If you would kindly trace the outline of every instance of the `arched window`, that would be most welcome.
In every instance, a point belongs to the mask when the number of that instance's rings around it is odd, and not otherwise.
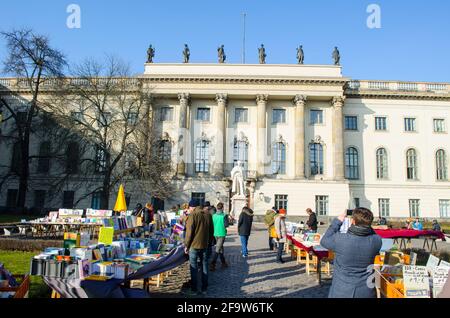
[[[209,141],[204,140],[200,140],[196,145],[195,158],[195,171],[198,173],[208,173],[209,171]]]
[[[376,153],[377,173],[377,179],[387,179],[388,177],[388,157],[387,152],[385,148],[379,148]]]
[[[80,152],[79,148],[79,144],[76,142],[70,142],[68,146],[66,152],[66,173],[69,174],[77,174],[79,170]]]
[[[278,142],[273,145],[272,160],[272,173],[282,175],[286,174],[286,145],[282,142]]]
[[[237,166],[238,161],[242,162],[243,164],[244,170],[248,170],[248,142],[244,141],[235,140],[234,144],[233,161],[233,166]]]
[[[447,156],[445,150],[441,149],[437,151],[436,156],[436,162],[437,176],[437,180],[441,181],[445,181],[448,180],[447,165]]]
[[[417,154],[415,149],[409,149],[406,154],[407,166],[407,179],[410,180],[418,180]]]
[[[323,148],[322,144],[318,143],[313,143],[311,144],[310,145],[310,171],[312,176],[318,175],[322,175],[324,172],[324,161]]]
[[[346,150],[345,156],[346,178],[351,180],[355,180],[359,179],[359,160],[358,151],[355,147],[351,147]]]
[[[39,149],[39,154],[37,172],[40,173],[48,173],[50,169],[50,154],[51,148],[50,150],[51,145],[50,142],[46,141],[40,144]]]
[[[168,162],[166,161],[171,161],[172,151],[172,143],[168,140],[162,140],[160,143],[160,155],[163,161]]]

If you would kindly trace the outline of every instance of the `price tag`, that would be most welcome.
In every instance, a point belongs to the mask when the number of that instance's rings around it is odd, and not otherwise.
[[[403,275],[405,291],[405,298],[430,298],[430,284],[428,272],[427,267],[423,266],[409,266],[404,265],[403,268]]]

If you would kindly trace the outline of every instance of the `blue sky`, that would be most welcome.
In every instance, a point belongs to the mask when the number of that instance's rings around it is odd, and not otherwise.
[[[155,62],[181,62],[183,44],[188,43],[191,50],[191,62],[217,62],[217,46],[224,44],[229,63],[241,62],[242,38],[242,12],[247,12],[247,63],[258,63],[257,47],[264,42],[268,54],[267,63],[295,63],[295,49],[299,44],[303,44],[306,56],[305,64],[330,64],[333,46],[340,46],[344,75],[357,79],[373,79],[450,82],[450,18],[450,2],[441,0],[414,1],[392,0],[232,0],[130,0],[126,1],[110,0],[39,0],[10,0],[1,2],[0,30],[8,30],[12,28],[29,27],[50,37],[54,46],[65,52],[72,63],[87,57],[102,58],[105,53],[116,55],[131,63],[133,73],[142,73],[146,55],[146,49],[151,42],[156,48]],[[71,2],[81,6],[81,29],[70,29],[66,27],[67,7]],[[366,24],[368,4],[380,4],[382,29],[369,29]],[[5,56],[4,41],[0,39],[0,59]]]

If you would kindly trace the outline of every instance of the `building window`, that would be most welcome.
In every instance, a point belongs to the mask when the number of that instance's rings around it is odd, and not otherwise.
[[[409,149],[407,152],[406,156],[407,158],[407,179],[410,180],[416,180],[418,179],[417,168],[417,154],[415,149]]]
[[[34,192],[34,207],[37,208],[43,208],[45,207],[45,203],[46,191],[44,190],[37,190],[35,191]]]
[[[160,121],[162,122],[169,121],[173,121],[173,107],[162,107],[160,111]]]
[[[327,196],[316,196],[315,203],[316,201],[316,211],[317,215],[321,216],[325,216],[328,215],[329,207],[329,197]]]
[[[172,151],[172,143],[168,140],[164,140],[160,142],[160,156],[164,162],[167,162],[171,161]]]
[[[286,123],[286,110],[284,109],[273,109],[272,114],[272,123],[275,124]]]
[[[197,111],[197,118],[195,118],[199,121],[203,121],[208,122],[210,121],[210,109],[208,108],[198,108]]]
[[[447,167],[447,158],[445,150],[441,149],[437,151],[436,156],[437,181],[446,181],[448,180]]]
[[[414,118],[406,118],[404,119],[405,131],[408,132],[415,132],[416,130],[416,119]]]
[[[446,132],[445,121],[444,119],[435,119],[433,120],[434,132],[437,133],[444,133]]]
[[[209,143],[208,141],[202,140],[203,141],[199,141],[196,145],[195,160],[195,171],[198,173],[208,173],[209,171]]]
[[[324,123],[323,110],[310,110],[310,123],[311,125],[322,124]]]
[[[386,149],[382,148],[381,148],[379,149],[378,149],[376,154],[377,172],[377,179],[388,179],[388,158]]]
[[[355,208],[359,208],[361,207],[360,204],[360,198],[354,198],[354,204]]]
[[[386,131],[387,129],[387,118],[385,117],[375,117],[375,129],[378,131]]]
[[[37,172],[40,173],[45,173],[45,174],[49,173],[50,169],[50,164],[51,146],[50,142],[46,141],[46,142],[41,143],[39,147],[39,154]]]
[[[420,217],[420,200],[418,199],[410,199],[409,202],[409,207],[410,217],[412,218],[416,218]]]
[[[449,218],[450,216],[450,200],[439,200],[439,205],[440,217],[443,218]]]
[[[135,126],[138,122],[138,115],[140,115],[136,112],[131,112],[129,113],[128,114],[127,121],[130,126]]]
[[[77,142],[70,142],[67,148],[66,155],[66,173],[69,174],[77,174],[79,169],[80,154],[79,145]]]
[[[233,161],[233,166],[237,166],[237,164],[239,161],[243,163],[244,170],[248,170],[248,143],[244,141],[239,141],[235,140],[234,144]]]
[[[349,148],[348,148],[345,154],[346,176],[346,178],[351,180],[355,180],[359,179],[359,160],[358,151],[355,147],[351,147]]]
[[[200,193],[194,192],[191,194],[191,198],[195,200],[198,200],[199,203],[202,207],[205,203],[206,199],[205,193]]]
[[[275,197],[275,207],[277,210],[282,209],[288,210],[288,195],[282,195],[276,194]]]
[[[24,126],[26,124],[28,115],[28,112],[24,111],[18,111],[17,114],[17,124],[21,126]]]
[[[286,145],[282,142],[278,142],[273,145],[272,162],[272,173],[274,174],[285,175],[286,173]]]
[[[345,130],[352,131],[357,131],[358,129],[358,123],[357,116],[345,116]]]
[[[8,189],[7,192],[7,196],[6,207],[10,208],[14,208],[17,207],[18,190],[16,189]]]
[[[312,143],[310,146],[310,171],[312,176],[319,175],[323,175],[324,171],[324,161],[323,146],[319,143]]]
[[[379,213],[380,217],[389,217],[390,215],[390,199],[379,199],[378,202],[379,209]]]
[[[101,207],[101,192],[96,192],[92,194],[91,207],[93,209],[100,209]]]
[[[95,161],[95,172],[99,173],[103,173],[106,171],[107,161],[107,154],[105,150],[100,146],[97,146],[96,148]]]
[[[244,108],[236,108],[235,111],[235,123],[247,123],[248,121],[248,109]]]
[[[64,191],[63,196],[63,208],[68,209],[73,209],[74,205],[74,200],[75,192],[73,191]]]

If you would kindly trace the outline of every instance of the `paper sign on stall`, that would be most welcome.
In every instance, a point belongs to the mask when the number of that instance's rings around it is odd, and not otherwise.
[[[433,297],[436,298],[440,295],[447,281],[449,273],[449,268],[441,267],[436,267],[433,272]]]
[[[408,264],[413,266],[416,265],[417,261],[417,253],[413,252],[411,252],[410,255],[410,264]]]
[[[405,298],[430,298],[430,285],[427,267],[423,266],[414,266],[405,265],[403,268],[403,275],[405,291]]]
[[[107,245],[111,245],[113,240],[114,232],[114,228],[108,227],[101,227],[99,233],[98,243],[101,244]]]
[[[441,260],[440,265],[439,263],[439,267],[441,267],[450,268],[450,263],[449,263],[445,261]]]
[[[431,254],[430,254],[429,258],[427,262],[426,267],[430,273],[432,273],[435,267],[439,266],[440,259],[435,256]]]

